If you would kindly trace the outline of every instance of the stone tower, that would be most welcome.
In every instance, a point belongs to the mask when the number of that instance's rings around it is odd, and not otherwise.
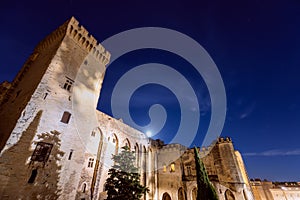
[[[77,20],[73,17],[39,43],[12,83],[4,82],[0,87],[0,116],[4,120],[0,120],[1,153],[0,164],[0,199],[71,199],[80,198],[76,192],[79,188],[86,187],[86,185],[79,185],[83,175],[80,173],[85,166],[85,156],[98,150],[89,147],[91,142],[85,134],[92,133],[97,125],[97,115],[96,107],[106,67],[111,56],[87,31],[84,27],[80,26]],[[91,197],[95,181],[90,187],[88,193]],[[90,165],[94,164],[94,160],[90,160]],[[90,175],[96,175],[91,170]]]

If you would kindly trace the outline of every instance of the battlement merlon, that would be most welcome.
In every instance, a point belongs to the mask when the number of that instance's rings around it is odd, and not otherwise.
[[[67,34],[73,38],[80,45],[84,48],[90,53],[97,59],[105,65],[109,64],[110,58],[110,53],[91,35],[89,33],[82,25],[80,25],[78,21],[73,17],[72,16],[68,23],[68,27]]]
[[[110,53],[91,35],[88,32],[83,26],[79,25],[79,23],[74,17],[70,17],[72,18],[68,20],[47,36],[35,47],[34,51],[29,58],[25,63],[14,79],[12,83],[12,88],[14,88],[19,82],[21,80],[33,61],[37,58],[39,54],[49,48],[53,48],[52,46],[56,44],[60,44],[64,37],[67,35],[75,41],[78,45],[84,49],[89,53],[95,58],[106,66],[110,60]]]
[[[62,25],[50,34],[43,40],[39,43],[34,52],[38,52],[45,48],[47,48],[53,42],[67,35],[73,39],[77,44],[95,57],[95,58],[106,66],[109,63],[111,54],[91,35],[89,33],[74,17],[70,17],[72,18],[68,20]]]
[[[226,138],[222,137],[219,137],[217,142],[218,144],[221,143],[232,143],[232,139],[229,137],[224,137]]]

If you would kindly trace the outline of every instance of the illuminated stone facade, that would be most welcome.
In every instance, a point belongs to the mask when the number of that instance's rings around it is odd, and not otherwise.
[[[258,200],[300,200],[300,183],[294,182],[287,182],[281,183],[275,182],[275,183],[268,181],[263,181],[258,180],[254,181],[250,181],[251,185],[255,199]]]
[[[195,167],[193,151],[179,144],[164,145],[161,141],[149,139],[141,132],[130,127],[122,122],[96,110],[97,103],[110,54],[72,17],[65,23],[39,43],[12,83],[5,82],[0,85],[0,141],[1,154],[0,163],[0,199],[105,199],[104,185],[108,170],[112,164],[111,155],[117,153],[121,147],[126,145],[136,152],[136,164],[140,170],[142,184],[147,185],[150,191],[145,198],[151,200],[166,199],[195,199],[196,193],[196,184]],[[216,143],[207,149],[201,149],[203,160],[211,180],[215,186],[221,200],[225,199],[252,200],[253,198],[245,168],[240,154],[234,148],[230,138],[220,138]]]

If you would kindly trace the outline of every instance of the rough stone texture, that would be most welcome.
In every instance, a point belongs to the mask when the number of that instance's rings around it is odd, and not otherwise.
[[[110,54],[72,17],[65,23],[42,41],[36,48],[12,83],[5,82],[0,85],[0,117],[5,120],[0,121],[1,150],[0,167],[0,199],[105,199],[104,184],[107,177],[108,169],[114,164],[110,156],[119,152],[121,147],[128,145],[136,154],[136,164],[140,171],[142,184],[146,185],[151,191],[143,198],[148,200],[161,199],[167,192],[172,199],[195,199],[196,175],[193,151],[179,144],[164,145],[159,139],[155,141],[148,138],[141,132],[101,112],[96,110],[106,66],[109,62]],[[218,142],[207,149],[202,149],[201,153],[210,178],[217,190],[221,200],[231,198],[253,200],[246,171],[240,154],[235,151],[230,138],[220,138]],[[35,152],[38,152],[38,141],[51,146],[48,159],[42,161],[34,160]],[[36,177],[32,183],[28,183],[34,173]],[[173,165],[175,171],[169,171]]]
[[[232,142],[230,138],[220,138],[215,144],[208,148],[202,148],[200,155],[202,158],[209,177],[216,189],[220,200],[225,200],[228,192],[232,193],[235,199],[242,200],[250,200],[254,199],[249,183],[248,177],[240,154],[236,151],[234,149]],[[194,199],[192,191],[197,187],[196,180],[196,169],[193,149],[186,149],[185,147],[178,144],[172,144],[163,147],[162,149],[158,150],[158,177],[159,199],[162,199],[164,193],[168,193],[172,199],[180,199],[180,194],[179,190],[186,192],[186,199]],[[175,164],[175,172],[171,172],[171,164]]]
[[[40,134],[61,133],[55,136],[60,141],[60,145],[57,150],[62,157],[54,162],[59,166],[57,178],[58,195],[60,199],[74,199],[79,188],[80,174],[81,169],[85,168],[85,160],[86,150],[83,139],[87,133],[78,132],[78,128],[75,122],[73,108],[77,102],[73,102],[73,93],[76,83],[68,90],[64,89],[64,85],[67,79],[75,80],[82,65],[86,63],[85,58],[89,63],[90,70],[94,74],[79,84],[83,87],[89,87],[86,91],[95,94],[98,98],[105,70],[105,66],[109,60],[109,55],[102,46],[98,44],[92,36],[88,36],[88,32],[83,27],[79,26],[76,20],[72,18],[43,40],[36,48],[34,52],[15,79],[1,104],[0,113],[3,119],[0,124],[1,136],[1,141],[7,142],[1,153],[1,160],[5,155],[16,151],[25,155],[20,148],[15,146],[27,145],[32,153],[38,141],[44,141]],[[24,140],[22,136],[29,125],[40,109],[43,113],[35,133],[30,141]],[[2,184],[1,189],[6,191],[5,198],[14,199],[15,192]],[[60,122],[65,111],[71,113],[71,117],[68,124]],[[47,174],[40,173],[39,169],[36,180],[41,179],[48,181]],[[85,117],[87,113],[76,112],[78,119]],[[42,198],[44,192],[36,190],[37,194],[35,198]],[[13,171],[18,171],[18,159],[11,169]],[[23,192],[27,185],[22,184],[18,188]],[[52,157],[57,155],[54,146],[51,152]],[[26,178],[18,176],[15,178],[28,180],[30,175],[28,173]],[[46,169],[47,164],[44,166],[30,166],[33,168],[41,168]],[[73,151],[72,159],[68,159],[70,151]],[[91,79],[98,79],[92,83],[96,85],[90,85]],[[54,144],[56,139],[52,138],[50,142]],[[10,176],[1,172],[1,176]],[[92,132],[93,127],[87,128],[91,130]],[[31,158],[28,154],[26,159]],[[47,162],[51,162],[50,157]],[[2,165],[7,165],[4,161]],[[88,53],[92,54],[87,57]],[[96,110],[94,112],[96,116]]]
[[[269,181],[262,181],[258,180],[260,181],[251,181],[251,185],[255,199],[256,200],[296,200],[300,199],[300,183],[285,183],[275,184]]]

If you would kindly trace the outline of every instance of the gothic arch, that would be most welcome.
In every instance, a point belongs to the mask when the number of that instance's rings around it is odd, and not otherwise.
[[[235,200],[235,197],[233,193],[232,194],[232,190],[231,192],[228,188],[225,192],[225,200]]]
[[[143,145],[142,150],[142,154],[141,158],[142,156],[142,161],[141,165],[142,169],[142,173],[141,176],[142,174],[143,185],[146,185],[147,173],[146,174],[147,168],[147,151],[145,145]]]
[[[186,200],[186,193],[182,187],[180,187],[178,191],[178,200]]]
[[[139,145],[136,143],[134,148],[136,160],[136,166],[139,167],[140,163],[139,165],[140,159],[140,155],[139,151],[140,153],[139,149]]]
[[[98,127],[97,127],[95,132],[95,136],[97,134],[99,134],[100,137],[98,146],[97,159],[99,158],[100,160],[100,155],[102,150],[103,144],[103,135],[102,130]]]
[[[122,148],[124,146],[128,146],[129,148],[130,149],[131,149],[131,145],[129,139],[127,138],[125,139],[124,139],[122,143]]]
[[[171,197],[170,196],[166,191],[163,195],[162,200],[171,200]]]
[[[92,131],[96,134],[94,135],[99,134],[100,136],[98,147],[96,161],[93,174],[91,186],[90,185],[91,193],[93,194],[96,182],[98,172],[99,168],[100,161],[102,152],[103,144],[103,134],[100,128],[98,126],[95,131]],[[88,184],[85,184],[85,189],[87,185]]]
[[[115,146],[115,155],[119,154],[118,153],[119,147],[119,141],[117,136],[115,135],[117,134],[113,134],[113,137],[112,142]]]
[[[151,174],[152,170],[152,166],[153,158],[151,157],[153,157],[152,153],[152,149],[150,148],[148,148],[148,155],[147,153],[148,157],[148,160],[147,158],[148,162],[148,166],[147,164],[148,168],[148,170]]]
[[[82,193],[86,193],[87,191],[87,183],[85,182],[83,182],[81,186],[81,191]]]

